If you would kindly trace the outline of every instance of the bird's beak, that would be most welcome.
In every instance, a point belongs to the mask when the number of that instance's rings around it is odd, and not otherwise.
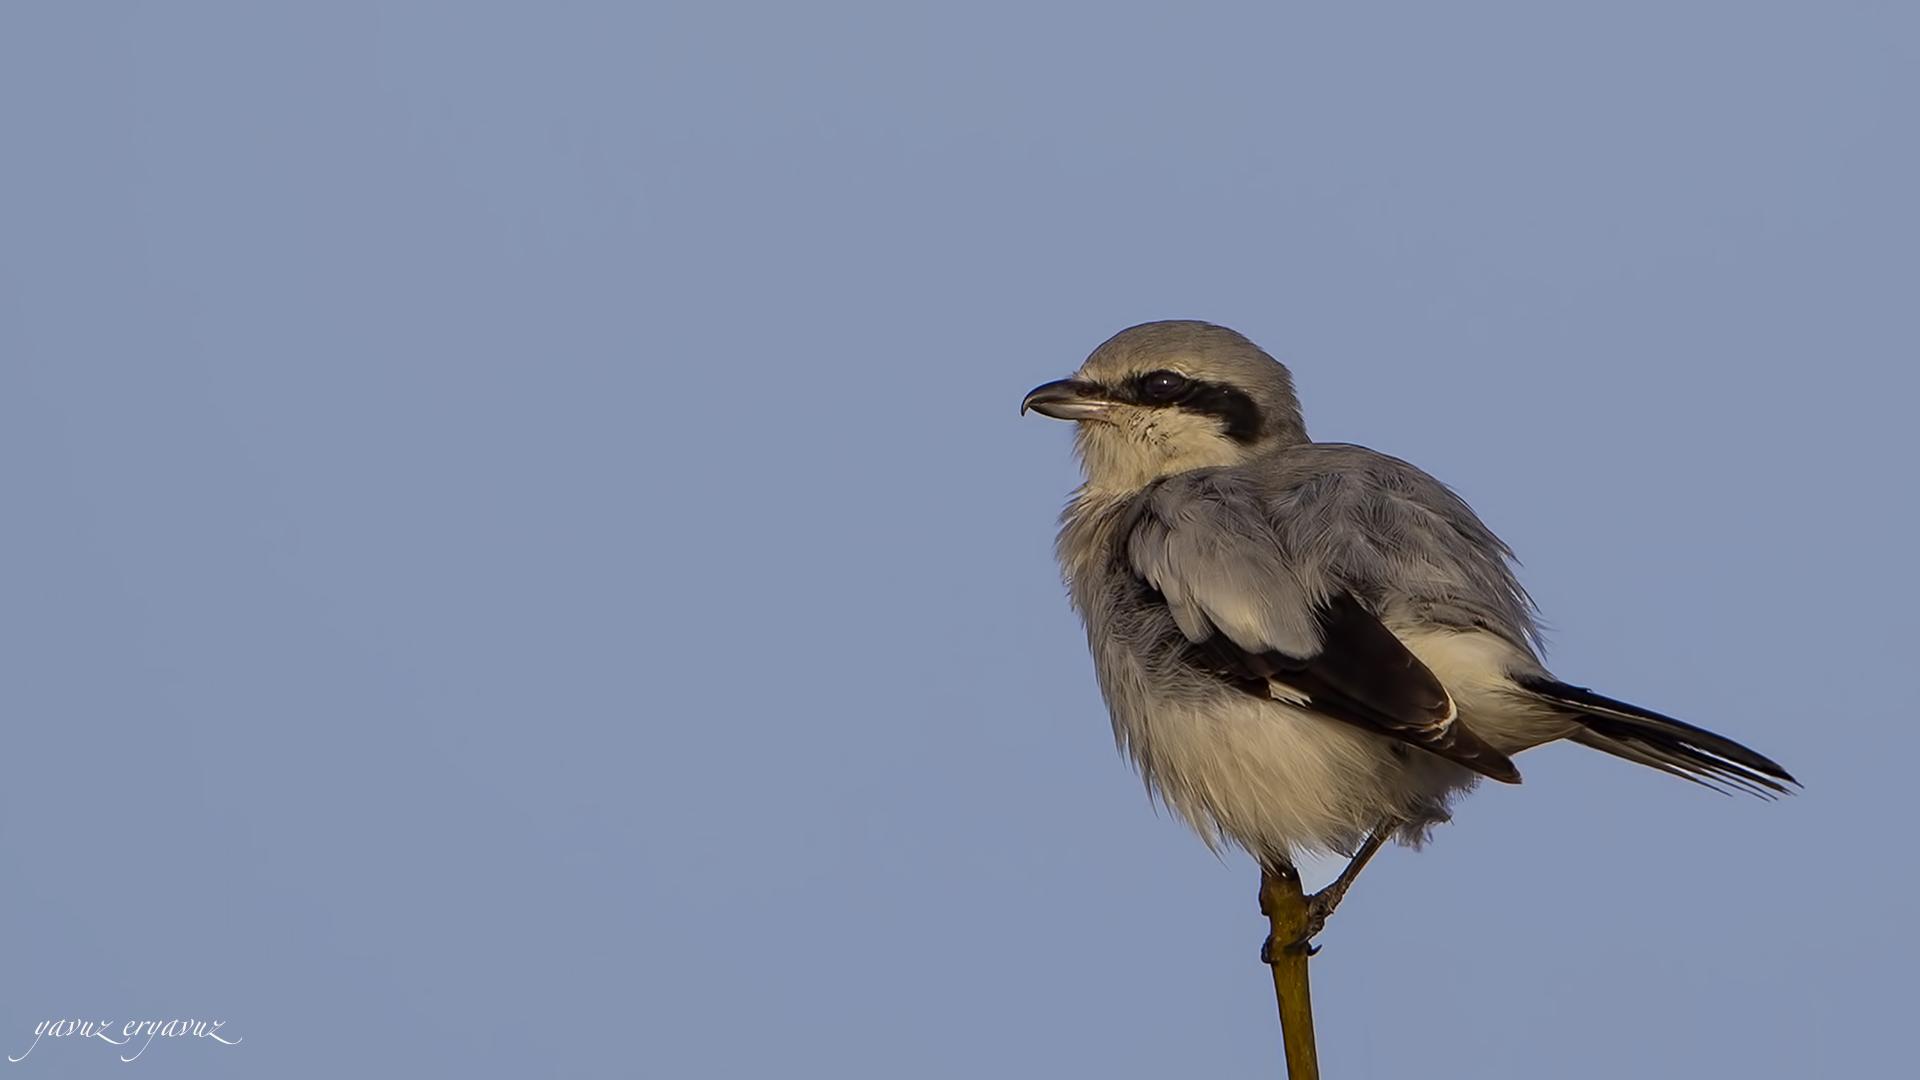
[[[1104,419],[1117,403],[1103,396],[1098,387],[1090,383],[1069,379],[1047,383],[1032,390],[1024,399],[1021,408],[1022,415],[1031,410],[1052,418],[1076,421]]]

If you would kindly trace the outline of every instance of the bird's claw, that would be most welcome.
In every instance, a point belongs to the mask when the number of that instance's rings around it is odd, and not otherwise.
[[[1260,951],[1260,959],[1263,964],[1271,965],[1277,962],[1280,956],[1289,955],[1303,955],[1309,957],[1316,956],[1322,947],[1311,944],[1312,932],[1294,941],[1276,949],[1272,936],[1263,941]]]
[[[1271,965],[1279,955],[1303,955],[1309,957],[1316,956],[1322,947],[1312,944],[1312,940],[1323,930],[1330,916],[1343,897],[1344,889],[1337,891],[1329,887],[1306,898],[1307,913],[1303,930],[1296,939],[1277,948],[1271,936],[1263,942],[1260,952],[1262,962]]]

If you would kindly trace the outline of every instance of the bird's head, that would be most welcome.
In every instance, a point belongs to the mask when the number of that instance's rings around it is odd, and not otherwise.
[[[1022,409],[1078,423],[1076,446],[1091,490],[1133,491],[1159,478],[1203,467],[1236,465],[1270,449],[1308,440],[1289,371],[1241,334],[1223,327],[1195,320],[1145,323],[1119,332],[1095,350],[1072,377],[1037,387],[1023,400]]]

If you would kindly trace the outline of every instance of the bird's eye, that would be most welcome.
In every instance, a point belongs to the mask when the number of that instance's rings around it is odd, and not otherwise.
[[[1174,372],[1168,371],[1156,371],[1145,375],[1141,381],[1141,390],[1144,397],[1151,402],[1170,402],[1190,385],[1188,379]]]

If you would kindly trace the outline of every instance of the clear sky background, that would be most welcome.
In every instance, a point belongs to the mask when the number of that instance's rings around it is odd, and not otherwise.
[[[1066,426],[1016,409],[1122,326],[1176,316],[1231,324],[1295,367],[1313,433],[1407,457],[1457,487],[1521,554],[1562,677],[1720,729],[1783,761],[1808,789],[1778,804],[1726,797],[1572,746],[1524,755],[1525,786],[1480,791],[1425,852],[1386,852],[1332,923],[1314,971],[1322,1053],[1329,1077],[1889,1076],[1909,1068],[1918,930],[1914,830],[1915,399],[1920,398],[1920,10],[1908,4],[681,3],[8,4],[0,18],[0,723],[0,1049],[17,1056],[41,1020],[222,1020],[239,1045],[159,1038],[130,1066],[102,1040],[44,1040],[2,1076],[1270,1077],[1281,1054],[1248,860],[1215,857],[1152,806],[1118,755],[1050,554],[1055,515],[1077,479]]]

